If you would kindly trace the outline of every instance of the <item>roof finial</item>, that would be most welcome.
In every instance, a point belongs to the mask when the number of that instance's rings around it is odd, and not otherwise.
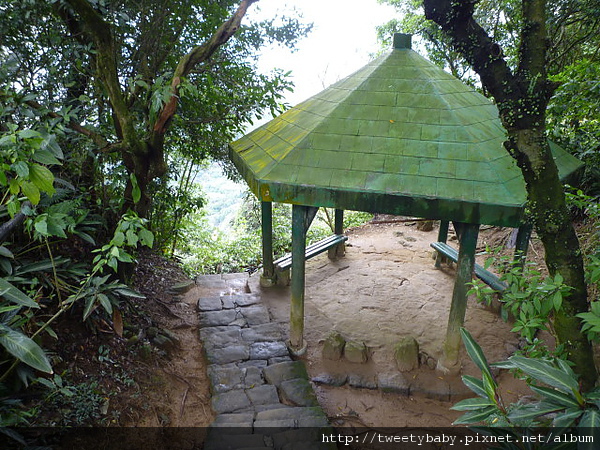
[[[393,40],[394,48],[397,49],[411,49],[412,34],[396,33],[395,32]]]

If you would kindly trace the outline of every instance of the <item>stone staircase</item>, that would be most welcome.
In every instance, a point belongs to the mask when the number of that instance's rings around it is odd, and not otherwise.
[[[208,294],[199,299],[198,306],[200,317],[200,336],[208,363],[208,373],[211,384],[212,406],[217,417],[210,428],[204,446],[204,450],[251,449],[270,449],[283,450],[336,448],[322,442],[322,434],[330,434],[332,430],[324,413],[318,403],[303,362],[291,360],[283,334],[278,324],[271,321],[268,311],[258,295],[241,291],[240,286],[245,286],[246,274],[198,276],[196,283]]]

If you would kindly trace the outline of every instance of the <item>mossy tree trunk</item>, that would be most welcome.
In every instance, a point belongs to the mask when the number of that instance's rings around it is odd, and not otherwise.
[[[480,76],[483,85],[492,94],[498,106],[501,120],[507,131],[506,149],[516,161],[522,171],[528,192],[528,206],[532,221],[545,249],[547,267],[551,275],[560,274],[566,284],[573,288],[569,296],[563,302],[563,308],[554,316],[554,326],[559,342],[564,344],[584,387],[591,389],[597,378],[591,346],[581,331],[581,323],[575,314],[587,311],[588,305],[581,250],[566,205],[563,187],[545,135],[545,114],[548,101],[557,87],[547,79],[546,66],[546,0],[522,0],[523,19],[519,55],[519,64],[515,71],[511,70],[504,59],[501,48],[472,17],[476,1],[424,0],[425,14],[427,18],[434,21],[451,37],[453,44]]]
[[[212,36],[203,43],[194,47],[179,61],[171,80],[171,94],[152,123],[146,123],[144,129],[136,124],[136,117],[127,101],[127,96],[119,81],[117,61],[117,49],[111,27],[95,9],[88,0],[67,0],[75,15],[65,10],[60,10],[60,17],[72,28],[76,24],[86,35],[95,47],[95,76],[106,92],[109,99],[113,114],[114,125],[118,142],[110,144],[111,151],[120,152],[121,158],[129,173],[134,175],[139,188],[140,200],[134,203],[134,188],[131,179],[126,180],[124,210],[133,209],[142,217],[146,217],[150,211],[151,200],[148,194],[148,187],[154,179],[165,174],[167,170],[167,164],[165,158],[165,137],[177,109],[179,101],[179,91],[182,80],[197,66],[207,60],[236,33],[249,6],[259,0],[242,0],[237,9],[215,32]]]

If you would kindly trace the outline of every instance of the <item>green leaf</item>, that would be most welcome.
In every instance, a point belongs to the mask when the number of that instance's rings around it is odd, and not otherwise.
[[[494,379],[492,375],[486,358],[480,346],[476,342],[471,335],[465,328],[461,328],[460,331],[464,344],[468,354],[473,361],[479,368],[482,372],[482,374],[486,375],[491,382],[495,385]]]
[[[576,399],[572,396],[563,393],[554,389],[547,388],[543,387],[530,386],[531,389],[543,397],[545,397],[545,400],[549,400],[565,407],[569,407],[576,408],[580,406]]]
[[[130,229],[126,232],[127,243],[129,246],[136,247],[138,243],[138,236],[134,230]]]
[[[479,396],[487,399],[488,397],[483,385],[483,381],[476,378],[468,375],[462,376],[462,380],[466,387],[467,387]]]
[[[125,235],[122,231],[118,231],[114,233],[114,236],[112,240],[111,239],[111,244],[117,247],[121,247],[124,244],[125,240]]]
[[[537,359],[532,359],[520,356],[512,356],[509,359],[516,367],[535,379],[566,393],[570,393],[578,390],[578,383],[576,379],[563,371],[554,367],[551,363]]]
[[[126,288],[118,288],[120,289],[115,289],[115,292],[125,297],[136,298],[143,299],[147,298],[144,295],[133,290]]]
[[[29,176],[29,172],[30,172],[28,164],[24,161],[18,161],[11,165],[13,170],[17,173],[18,176],[22,178],[26,178]]]
[[[33,340],[21,333],[3,324],[0,324],[0,344],[12,355],[24,363],[38,370],[48,373],[53,373],[51,365],[44,352]]]
[[[143,229],[138,232],[141,242],[148,247],[151,248],[153,247],[154,234],[150,231],[146,229]]]
[[[580,417],[584,412],[582,409],[572,409],[570,408],[559,414],[557,414],[552,423],[552,426],[555,427],[564,428],[573,426],[576,419]]]
[[[60,161],[48,150],[38,150],[33,154],[32,159],[41,164],[50,165],[61,165]]]
[[[95,303],[96,298],[95,296],[91,296],[86,299],[86,304],[83,313],[83,321],[87,320],[87,319],[92,312],[93,312],[96,302]]]
[[[538,403],[529,404],[523,405],[519,405],[508,413],[508,419],[516,421],[532,420],[539,416],[555,412],[563,409],[560,405],[553,404],[542,402]]]
[[[29,178],[40,190],[47,193],[51,195],[54,194],[55,190],[53,185],[54,181],[54,176],[51,171],[47,168],[43,166],[36,164],[32,164],[30,168]]]
[[[2,297],[13,303],[24,306],[32,308],[39,308],[39,305],[35,301],[18,289],[11,284],[3,278],[0,278],[0,292],[2,292]]]
[[[0,246],[0,256],[2,256],[8,258],[14,259],[14,255],[13,254],[9,249],[4,246]]]
[[[108,314],[112,314],[113,309],[110,301],[108,297],[104,294],[100,293],[99,295],[98,293],[98,298],[101,304]]]
[[[497,412],[497,408],[495,407],[489,407],[482,410],[476,411],[470,411],[466,413],[457,420],[453,422],[453,425],[465,424],[478,423],[484,421],[490,417]]]
[[[40,191],[37,186],[33,183],[28,181],[24,181],[21,185],[21,189],[23,193],[33,205],[37,205],[40,200]]]
[[[140,201],[141,197],[141,190],[137,181],[135,174],[131,173],[130,175],[130,179],[132,186],[132,195],[134,203],[135,204],[136,204]]]
[[[22,139],[38,138],[42,136],[41,135],[40,133],[34,130],[28,129],[23,130],[18,132],[18,136]]]
[[[590,408],[585,411],[579,423],[579,427],[586,428],[596,428],[600,427],[600,411],[594,408]]]
[[[494,403],[490,402],[490,400],[485,398],[478,397],[474,398],[467,399],[460,401],[451,407],[450,409],[460,411],[470,411],[485,408],[490,406],[494,406]]]
[[[554,293],[552,302],[553,302],[554,309],[557,311],[561,308],[562,304],[562,299],[563,297],[561,292],[559,291],[558,291]]]

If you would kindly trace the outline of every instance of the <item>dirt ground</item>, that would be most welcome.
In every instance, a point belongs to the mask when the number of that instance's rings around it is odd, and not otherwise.
[[[444,341],[454,281],[454,269],[446,266],[436,270],[430,243],[436,240],[437,229],[427,232],[417,230],[416,221],[364,225],[350,232],[345,256],[333,262],[324,253],[306,263],[305,337],[309,347],[305,358],[310,375],[314,377],[326,374],[355,374],[367,379],[374,379],[380,373],[393,374],[398,372],[393,357],[393,346],[401,337],[412,336],[418,341],[423,364],[419,369],[405,374],[420,392],[407,396],[366,389],[317,385],[317,396],[335,425],[377,427],[449,426],[461,414],[448,408],[459,399],[471,396],[460,380],[459,375],[447,375],[435,369]],[[490,361],[504,360],[514,352],[518,344],[509,324],[503,322],[498,314],[470,299],[467,311],[465,326],[479,343]],[[324,339],[334,329],[346,339],[365,343],[370,353],[369,361],[365,364],[326,360],[321,356]],[[259,288],[257,277],[250,277],[251,290],[259,290],[273,317],[287,330],[289,319],[289,287]],[[501,383],[509,398],[514,398],[527,390],[508,374],[500,374]],[[480,375],[464,353],[461,357],[463,374]],[[486,239],[498,240],[498,236],[482,233],[479,245],[485,249]],[[449,402],[443,393],[448,391],[447,384],[455,394]],[[500,237],[506,238],[508,231],[504,231]]]
[[[392,356],[392,346],[402,336],[412,336],[418,341],[423,363],[419,369],[407,374],[411,381],[420,380],[420,385],[435,392],[416,392],[408,396],[349,386],[336,387],[315,384],[318,399],[335,426],[387,427],[448,426],[461,414],[449,409],[460,395],[450,400],[435,393],[450,383],[454,392],[466,391],[459,378],[445,375],[433,369],[440,354],[445,332],[455,272],[449,267],[435,269],[429,244],[436,239],[438,229],[427,232],[417,230],[416,222],[367,224],[347,232],[349,239],[344,257],[332,262],[323,254],[307,262],[305,338],[308,343],[308,351],[304,358],[311,377],[342,373],[374,378],[379,373],[393,374],[396,370]],[[197,300],[207,294],[200,285],[185,293],[175,294],[169,292],[169,286],[186,279],[176,265],[145,255],[137,269],[138,289],[146,294],[147,300],[142,300],[148,323],[139,325],[139,342],[129,347],[133,338],[111,337],[113,348],[132,349],[139,357],[128,365],[136,381],[134,389],[118,388],[119,394],[112,397],[106,414],[109,418],[112,411],[119,411],[119,419],[109,423],[113,425],[147,427],[201,427],[209,425],[214,417],[210,407],[210,394],[205,362],[198,336]],[[491,361],[503,360],[515,350],[517,342],[508,325],[502,322],[497,315],[471,299],[467,311],[466,326],[480,344]],[[323,360],[321,355],[323,340],[332,329],[338,331],[347,339],[363,342],[369,347],[369,362],[365,365]],[[249,290],[260,293],[272,316],[287,331],[289,321],[289,287],[259,288],[258,273],[248,279]],[[171,331],[179,345],[163,350],[152,347],[152,353],[143,357],[141,342],[148,342],[147,330],[152,326]],[[513,399],[528,391],[508,374],[499,374],[504,393]],[[480,246],[485,247],[486,239],[496,243],[507,239],[508,230],[482,232]],[[473,364],[463,355],[464,373],[477,374]],[[247,289],[244,281],[238,289]]]

